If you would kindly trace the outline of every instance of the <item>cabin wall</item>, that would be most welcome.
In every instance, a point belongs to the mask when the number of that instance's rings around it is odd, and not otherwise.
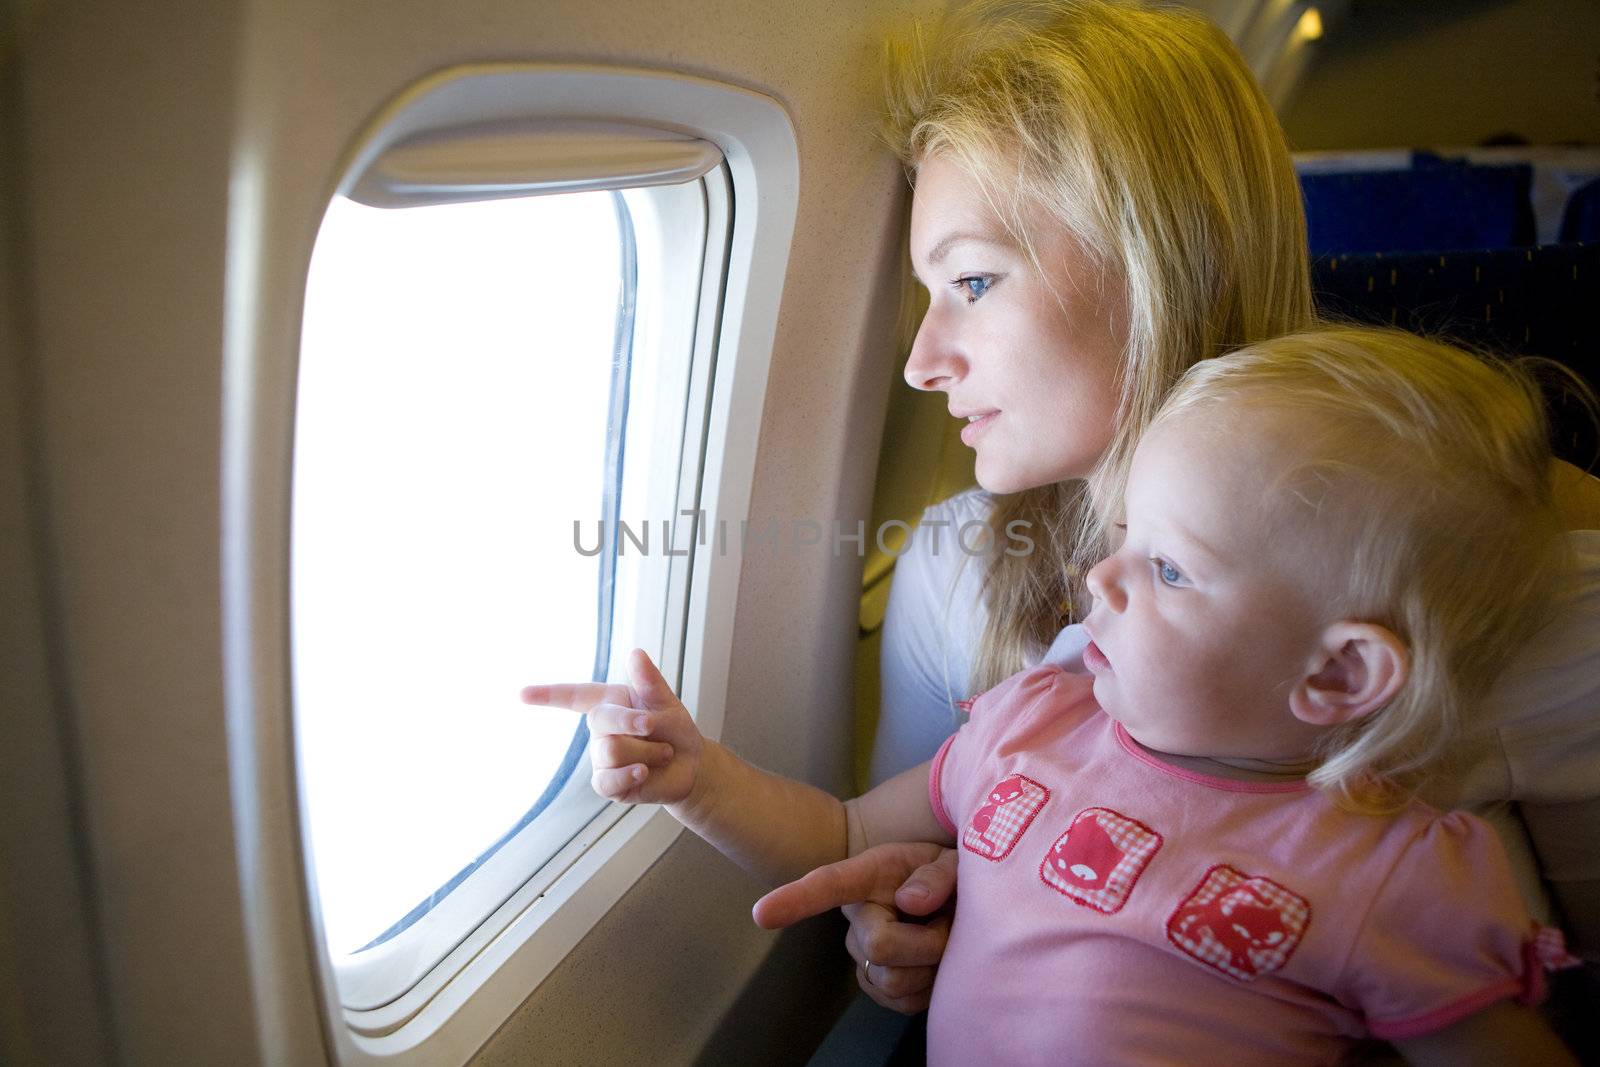
[[[0,62],[0,606],[0,715],[4,722],[0,751],[0,1063],[22,1066],[105,1062],[108,1052],[91,911],[86,906],[84,856],[78,831],[70,725],[58,693],[59,662],[52,665],[42,576],[47,570],[38,504],[41,472],[36,446],[37,375],[26,357],[30,304],[21,268],[27,254],[20,130],[20,85],[16,65]],[[11,54],[24,23],[23,5],[0,1],[0,55]]]
[[[1296,150],[1437,145],[1473,145],[1497,133],[1516,132],[1535,144],[1600,141],[1600,3],[1588,0],[1409,0],[1358,0],[1313,48],[1309,66],[1282,117],[1290,145]]]
[[[249,1063],[254,1040],[233,846],[223,723],[217,582],[219,393],[226,199],[238,7],[227,0],[130,5],[31,4],[21,28],[16,117],[22,203],[12,208],[27,241],[18,279],[29,301],[23,365],[28,369],[28,457],[40,477],[28,504],[40,558],[50,562],[41,606],[57,688],[34,693],[19,711],[35,720],[50,715],[60,756],[72,759],[55,784],[77,791],[68,801],[89,904],[82,917],[97,916],[98,950],[116,1059],[126,1063],[199,1062],[204,1052]],[[48,1027],[34,1032],[48,1062],[105,1062],[96,1049],[57,1046]],[[13,927],[24,962],[61,937],[53,924]],[[25,821],[51,814],[42,796],[7,814]],[[92,1009],[80,993],[54,1005],[68,1019]]]
[[[30,238],[17,274],[32,304],[23,360],[38,402],[27,447],[41,476],[36,500],[6,516],[8,527],[38,525],[41,576],[29,708],[43,749],[57,752],[62,788],[9,815],[75,821],[82,863],[57,854],[49,871],[24,872],[29,893],[77,878],[91,904],[77,910],[77,930],[99,933],[98,965],[80,942],[60,990],[103,988],[110,1057],[88,1029],[79,1059],[134,1064],[316,1062],[325,1055],[308,944],[291,936],[252,954],[244,884],[293,870],[292,855],[246,870],[232,822],[219,567],[224,340],[241,329],[225,315],[227,293],[244,294],[266,365],[258,380],[290,399],[305,271],[323,208],[358,132],[400,90],[446,65],[486,60],[616,63],[684,71],[764,92],[788,107],[800,145],[800,203],[763,418],[750,521],[843,523],[866,519],[888,392],[895,375],[903,179],[874,138],[880,40],[887,27],[937,3],[826,0],[801,7],[689,0],[623,6],[563,0],[393,0],[380,4],[312,0],[150,0],[135,6],[71,0],[37,5],[22,36],[17,91],[21,221]],[[755,929],[747,914],[759,887],[685,834],[548,979],[482,1054],[485,1062],[684,1062],[718,1047],[760,1058],[805,1047],[793,1038],[850,984],[836,926],[821,922],[783,940]],[[848,780],[851,672],[861,568],[851,549],[838,558],[824,547],[748,555],[739,591],[724,740],[753,761],[842,792]],[[18,968],[52,947],[53,935],[7,914]],[[47,619],[60,685],[50,692],[37,643]],[[28,1031],[56,1063],[74,1061],[45,1026]],[[739,1000],[753,977],[791,995]],[[0,991],[8,1017],[25,1000]]]

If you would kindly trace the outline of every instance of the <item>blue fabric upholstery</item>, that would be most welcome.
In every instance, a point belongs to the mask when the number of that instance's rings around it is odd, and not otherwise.
[[[1563,216],[1559,239],[1564,243],[1579,242],[1600,242],[1600,177],[1579,187],[1570,195]]]
[[[1561,362],[1600,392],[1600,242],[1460,253],[1413,253],[1322,256],[1313,261],[1313,282],[1320,311],[1335,318],[1393,326],[1454,341],[1504,356],[1535,355]],[[1600,445],[1593,421],[1557,385],[1551,395],[1558,453],[1581,467],[1589,467]]]
[[[1532,169],[1530,165],[1480,166],[1423,157],[1412,169],[1352,173],[1306,174],[1301,176],[1312,255],[1412,251],[1444,251],[1527,246],[1533,242],[1534,222],[1530,196]]]

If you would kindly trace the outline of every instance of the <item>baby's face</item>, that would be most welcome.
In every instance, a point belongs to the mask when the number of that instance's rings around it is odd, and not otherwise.
[[[1085,624],[1093,643],[1085,655],[1099,703],[1143,746],[1175,755],[1290,760],[1308,755],[1317,733],[1290,713],[1287,699],[1295,683],[1316,669],[1319,636],[1333,618],[1330,600],[1322,591],[1324,539],[1307,537],[1306,520],[1291,521],[1292,510],[1267,506],[1267,487],[1283,468],[1283,436],[1245,421],[1184,416],[1146,435],[1136,454],[1125,498],[1126,538],[1118,550],[1091,570],[1087,583],[1096,600]]]

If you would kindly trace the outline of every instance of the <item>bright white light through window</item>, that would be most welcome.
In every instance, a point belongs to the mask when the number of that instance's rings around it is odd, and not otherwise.
[[[329,208],[313,256],[306,300],[296,421],[292,547],[293,650],[297,740],[315,873],[329,949],[337,957],[367,945],[446,884],[517,823],[548,787],[574,736],[577,717],[520,705],[517,690],[531,680],[587,679],[593,671],[599,615],[599,558],[574,552],[572,522],[579,518],[592,545],[603,484],[620,279],[618,227],[611,193],[593,192],[385,211],[338,199]]]

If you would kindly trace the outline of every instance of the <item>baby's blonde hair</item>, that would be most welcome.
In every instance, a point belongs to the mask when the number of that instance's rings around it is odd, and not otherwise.
[[[969,171],[1012,238],[1036,261],[1041,227],[1063,227],[1096,263],[1096,283],[1110,286],[1125,309],[1129,333],[1121,360],[1121,394],[1112,441],[1088,481],[1060,482],[998,499],[990,517],[997,544],[1013,519],[1032,522],[1037,549],[1027,556],[994,555],[984,584],[989,613],[970,681],[976,692],[1023,667],[1027,650],[1047,646],[1065,619],[1082,615],[1073,601],[1079,575],[1104,555],[1108,540],[1095,503],[1119,499],[1136,442],[1175,381],[1193,362],[1248,343],[1307,327],[1312,320],[1305,224],[1296,177],[1278,123],[1243,59],[1220,30],[1192,10],[1110,0],[979,0],[958,7],[941,25],[889,42],[886,139],[910,169],[936,154]]]
[[[1328,735],[1312,783],[1363,809],[1392,807],[1444,752],[1499,675],[1547,616],[1566,562],[1566,543],[1552,489],[1548,427],[1539,385],[1523,365],[1474,356],[1463,350],[1395,330],[1345,327],[1310,331],[1259,343],[1195,366],[1176,387],[1151,427],[1197,414],[1227,427],[1269,432],[1284,461],[1281,475],[1262,488],[1262,522],[1304,519],[1307,577],[1335,596],[1333,616],[1383,625],[1409,649],[1411,675],[1386,707]]]

